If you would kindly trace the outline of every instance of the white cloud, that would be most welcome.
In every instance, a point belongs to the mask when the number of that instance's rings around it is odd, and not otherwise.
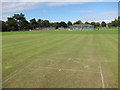
[[[6,15],[0,15],[0,18],[7,17],[11,16],[8,14],[4,14]]]
[[[108,12],[104,12],[93,14],[84,15],[83,18],[84,21],[96,21],[101,22],[102,21],[111,22],[109,21],[113,20],[118,17],[118,11],[106,11]]]
[[[58,0],[33,0],[35,1],[31,0],[2,0],[2,2],[119,2],[119,0],[73,0],[75,1],[71,0],[62,0],[64,1]]]
[[[104,19],[106,20],[91,20],[93,21],[87,20],[81,20],[84,24],[86,21],[90,23],[93,22],[97,22],[101,23],[102,21],[106,21],[104,22],[108,23],[116,19],[108,19],[110,20]],[[69,20],[72,21],[73,24],[75,22],[79,20]]]
[[[88,19],[88,22],[100,22],[101,23],[102,21],[106,21],[104,22],[108,23],[116,19],[108,19],[110,20],[105,19],[107,20],[95,20],[89,21]],[[87,22],[85,21],[83,20],[83,22]]]
[[[27,0],[28,1],[30,2],[11,2],[16,0],[5,0],[8,1],[12,1],[10,2],[3,2],[2,5],[3,6],[0,5],[1,8],[2,7],[2,13],[3,13],[2,17],[6,17],[10,15],[7,14],[14,12],[25,10],[28,10],[44,6],[50,6],[48,7],[55,6],[60,6],[72,4],[83,4],[83,2],[87,1],[91,1],[90,0],[86,0],[82,2],[76,3],[75,1],[74,3],[72,2],[67,3],[69,2],[54,2],[56,0],[53,0],[53,2],[46,2],[48,3],[38,2],[32,2],[33,0]],[[118,14],[118,11],[111,11],[107,12],[103,12],[94,14],[84,15],[83,18],[84,21],[97,21],[99,22],[104,21],[109,22],[114,19],[117,18]],[[90,10],[77,10],[79,11],[75,11],[78,12],[93,12]],[[45,10],[41,11],[45,13],[46,12]],[[39,0],[35,0],[33,1],[39,1]],[[24,1],[22,0],[17,0],[20,1]],[[45,1],[43,0],[41,0],[41,1]],[[100,0],[98,0],[98,1],[102,1]],[[23,0],[25,1],[27,1],[25,0]],[[66,1],[68,0],[64,0]],[[97,1],[95,0],[93,0],[95,1]]]
[[[31,9],[33,8],[37,8],[39,6],[37,4],[39,3],[33,3],[21,2],[22,3],[18,2],[10,3],[12,2],[5,2],[7,3],[2,3],[2,13],[6,13],[19,11]]]
[[[24,10],[28,10],[36,8],[40,7],[38,8],[45,6],[50,6],[48,7],[55,6],[60,6],[72,4],[83,4],[81,3],[75,3],[61,2],[48,2],[50,3],[46,2],[47,3],[43,2],[3,2],[1,8],[2,6],[2,13],[8,13],[20,11]]]
[[[10,17],[10,15],[8,14],[3,14],[5,15],[0,14],[0,20],[6,21],[7,20],[2,18],[6,17]]]
[[[67,5],[69,3],[60,2],[62,3],[56,2],[52,2],[47,4],[49,5],[47,6],[60,6]]]
[[[51,6],[61,6],[73,4],[83,4],[83,2],[76,3],[74,2],[51,2],[46,5]]]

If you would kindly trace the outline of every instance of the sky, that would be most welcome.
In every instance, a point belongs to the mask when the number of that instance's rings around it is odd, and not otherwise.
[[[49,20],[51,22],[58,22],[63,21],[67,22],[70,21],[74,22],[78,20],[82,20],[84,23],[85,21],[92,22],[92,21],[99,22],[103,22],[101,21],[109,22],[117,18],[118,14],[118,4],[117,0],[115,1],[117,2],[112,2],[112,0],[111,1],[111,2],[78,2],[74,1],[76,2],[28,2],[24,0],[24,2],[14,2],[14,0],[11,2],[2,2],[2,16],[0,16],[1,19],[5,21],[6,19],[7,21],[7,17],[13,16],[15,14],[21,13],[25,14],[26,19],[29,20],[35,18],[36,20],[38,19]]]

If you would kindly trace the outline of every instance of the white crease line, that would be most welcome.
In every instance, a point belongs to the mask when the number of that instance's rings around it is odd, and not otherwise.
[[[14,75],[15,77],[14,73],[15,75],[18,71],[18,74],[20,72],[31,65],[31,64],[35,63],[35,61],[31,63],[19,70],[16,70],[12,72],[8,77],[7,75],[8,79],[8,80],[7,79],[3,81],[3,83],[7,81],[9,80],[9,78],[13,77]],[[84,72],[91,72],[93,71],[89,71],[79,70],[79,71]],[[78,71],[78,70],[71,69],[73,70],[71,71]],[[97,73],[101,73],[99,72],[94,72]],[[43,68],[45,68],[44,66]],[[66,70],[68,70],[67,68]],[[69,70],[71,70],[70,68]],[[65,69],[64,68],[64,70],[65,70]]]
[[[16,73],[12,75],[8,76],[10,77],[8,78],[7,79],[3,81],[3,84],[18,74],[26,68],[27,68],[33,63],[28,64],[26,67],[25,67],[22,69],[14,71],[16,72]]]
[[[100,72],[94,72],[94,71],[75,70],[75,69],[62,69],[62,68],[52,68],[52,67],[38,67],[44,69],[47,68],[47,69],[55,69],[55,70],[59,70],[62,71],[62,70],[66,70],[66,71],[79,71],[79,72],[100,73]],[[6,80],[4,80],[3,84],[6,83],[8,80],[12,79],[15,76],[20,73],[21,71],[23,71],[25,68],[28,68],[33,63],[30,64],[25,67],[23,69],[20,69],[19,71],[17,70],[16,73],[9,77],[9,78],[7,78]],[[18,72],[17,72],[18,71]]]
[[[100,71],[102,83],[103,89],[104,90],[104,80],[102,70],[101,63],[100,65]]]
[[[62,70],[60,71],[64,70],[69,71],[74,71],[85,72],[96,73],[100,73],[100,72],[88,71],[80,70],[70,69],[58,68],[46,67],[38,67],[44,69],[46,68],[49,69]]]

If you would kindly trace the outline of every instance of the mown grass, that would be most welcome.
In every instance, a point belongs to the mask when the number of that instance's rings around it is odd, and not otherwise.
[[[61,30],[57,29],[59,30],[47,30],[33,31],[23,31],[9,32],[5,32],[1,34],[3,35],[8,35],[21,34],[32,34],[30,33],[35,34],[45,34],[43,33],[48,34],[46,33],[51,34],[49,33],[54,34],[117,34],[118,33],[118,29],[114,28],[107,28],[109,29],[104,28],[103,29],[97,30],[98,29],[92,30],[82,30],[84,31],[75,30],[71,31],[73,30],[69,31],[65,29]]]
[[[27,88],[25,87],[38,88],[73,88],[101,88],[102,86],[101,76],[100,71],[100,66],[101,64],[103,73],[105,85],[106,88],[117,88],[118,86],[118,30],[116,29],[99,29],[101,30],[89,31],[78,31],[56,30],[47,30],[41,31],[9,32],[3,32],[2,35],[3,41],[2,46],[3,61],[2,65],[3,73],[3,87],[18,87],[18,88],[22,87]]]

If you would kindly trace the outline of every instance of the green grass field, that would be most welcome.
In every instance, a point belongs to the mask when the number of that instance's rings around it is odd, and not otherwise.
[[[78,31],[56,30],[35,31],[15,32],[3,32],[2,35],[2,56],[3,84],[3,88],[104,88],[102,87],[109,88],[118,88],[118,30],[116,29],[102,29],[98,31]]]

